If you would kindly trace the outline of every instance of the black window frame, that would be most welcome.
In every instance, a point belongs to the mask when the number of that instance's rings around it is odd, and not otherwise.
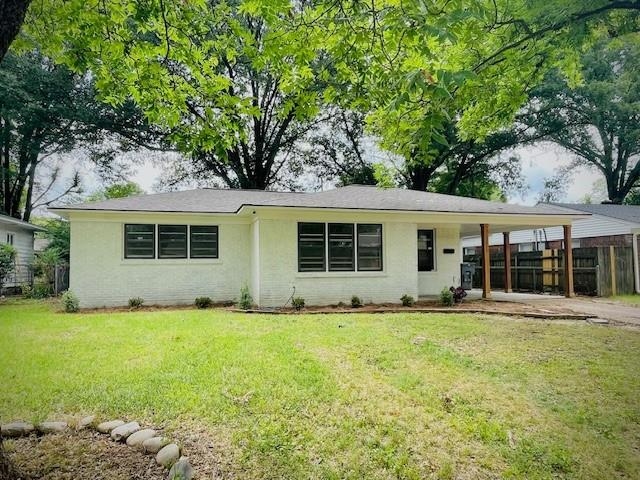
[[[219,240],[220,236],[219,225],[189,225],[189,257],[192,259],[218,259],[219,255],[220,247],[219,249],[220,242]],[[194,255],[194,251],[193,230],[195,228],[197,229],[202,228],[215,229],[215,254],[211,255]]]
[[[327,267],[329,272],[350,272],[356,270],[356,243],[355,234],[356,230],[353,223],[328,223],[326,228],[327,260]],[[351,252],[350,261],[350,266],[343,268],[333,265],[333,263],[338,261],[338,258],[346,259],[348,257],[343,257],[333,256],[333,251],[332,242],[341,241],[335,238],[338,235],[344,235],[346,234],[337,232],[333,233],[334,238],[332,240],[332,227],[349,227],[350,229]]]
[[[298,241],[298,272],[304,273],[311,272],[326,272],[327,268],[327,224],[324,222],[298,222],[298,233],[297,237]],[[302,232],[303,228],[309,225],[322,226],[322,268],[303,268],[303,259],[302,252],[304,241],[300,240],[302,235],[310,235],[312,234]]]
[[[131,224],[127,222],[124,226],[124,259],[148,260],[156,259],[156,224],[140,223]],[[151,242],[152,253],[151,256],[142,256],[138,255],[132,256],[129,252],[129,236],[128,227],[134,227],[139,226],[152,227],[151,232],[152,235]]]
[[[379,272],[384,271],[384,233],[383,224],[379,223],[358,223],[356,231],[357,241],[357,270],[364,272]],[[379,259],[380,257],[379,267],[375,268],[362,268],[361,261],[361,227],[373,227],[372,226],[379,227],[379,233],[380,242],[379,249]]]
[[[188,242],[188,225],[184,224],[157,224],[157,259],[187,259],[189,247]],[[179,256],[175,255],[171,255],[163,254],[161,245],[163,240],[162,236],[163,232],[161,230],[164,228],[180,228],[184,230],[184,254]]]
[[[436,262],[435,264],[436,256],[435,254],[436,250],[435,241],[436,237],[434,229],[418,229],[417,232],[417,268],[419,272],[431,272],[436,271]],[[430,251],[431,255],[430,262],[427,260],[427,267],[425,268],[422,267],[421,258],[421,251],[429,251],[429,248],[423,249],[420,248],[420,238],[422,233],[428,232],[427,237],[429,237],[430,235],[431,247]],[[427,242],[427,246],[428,244],[429,238],[427,238]],[[429,263],[432,268],[429,268]]]

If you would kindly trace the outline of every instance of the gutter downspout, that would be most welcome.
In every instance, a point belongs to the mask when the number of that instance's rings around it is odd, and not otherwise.
[[[640,229],[632,229],[632,248],[633,254],[634,272],[634,276],[635,290],[636,294],[640,294],[640,266],[639,262],[638,239],[638,233]]]

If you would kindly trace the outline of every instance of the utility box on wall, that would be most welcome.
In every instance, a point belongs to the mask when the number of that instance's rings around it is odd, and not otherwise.
[[[475,265],[472,263],[461,263],[460,270],[461,268],[461,287],[465,290],[472,290],[472,283],[473,277],[475,270]]]

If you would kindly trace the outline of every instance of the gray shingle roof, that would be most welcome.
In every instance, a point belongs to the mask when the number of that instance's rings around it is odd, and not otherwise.
[[[354,185],[327,191],[303,193],[242,190],[200,189],[177,192],[162,193],[52,208],[53,211],[75,210],[161,212],[218,213],[236,213],[244,206],[262,207],[266,206],[295,208],[299,207],[316,208],[391,211],[470,213],[514,214],[535,215],[576,215],[575,211],[548,205],[532,207],[440,194],[395,188],[385,189],[372,186]]]
[[[13,217],[2,214],[0,214],[0,224],[14,225],[26,229],[36,231],[41,231],[46,230],[39,226],[17,219]]]
[[[640,206],[632,205],[599,204],[581,204],[559,203],[550,203],[550,205],[571,209],[592,214],[600,215],[630,222],[640,224]]]

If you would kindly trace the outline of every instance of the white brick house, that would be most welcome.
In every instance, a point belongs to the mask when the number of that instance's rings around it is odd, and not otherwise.
[[[570,225],[577,213],[555,207],[526,207],[459,197],[406,190],[358,186],[351,186],[323,192],[299,193],[205,189],[140,196],[51,209],[71,222],[70,288],[78,295],[82,307],[125,305],[130,297],[141,296],[147,304],[169,304],[192,303],[197,296],[208,296],[217,301],[228,301],[238,298],[241,287],[247,284],[256,304],[265,307],[283,306],[293,294],[303,297],[309,305],[348,302],[353,294],[368,302],[397,302],[404,293],[415,297],[438,294],[443,287],[459,284],[461,253],[460,238],[475,233],[481,224],[489,224],[503,232],[534,226]]]

